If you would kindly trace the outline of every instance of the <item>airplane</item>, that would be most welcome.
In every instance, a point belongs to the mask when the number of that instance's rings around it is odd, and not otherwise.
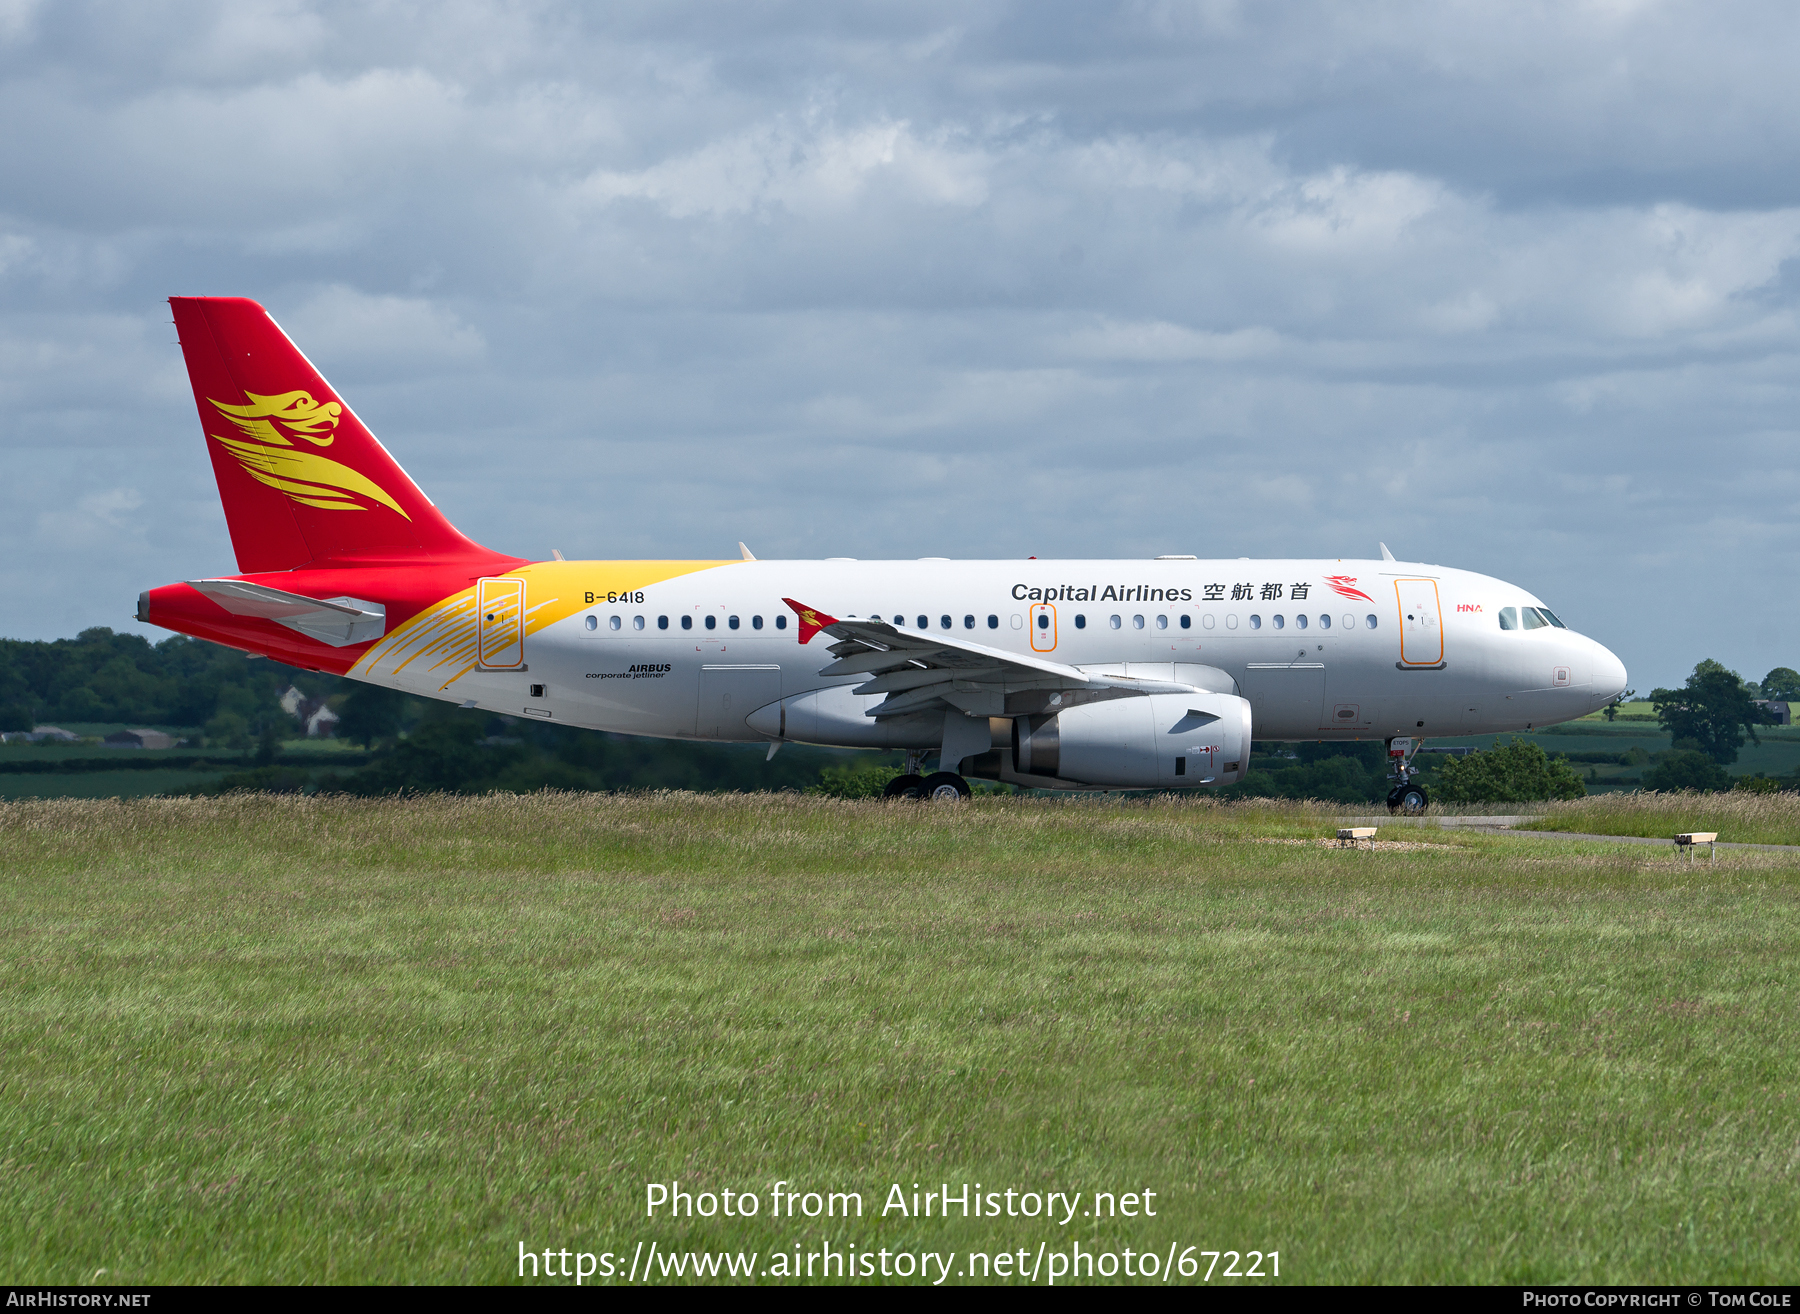
[[[1382,741],[1389,747],[1392,810],[1420,812],[1430,804],[1413,762],[1424,738],[1532,730],[1602,709],[1626,688],[1625,667],[1605,646],[1571,629],[1530,591],[1489,576],[1381,555],[1381,559],[1209,559],[1173,554],[1148,560],[757,560],[743,544],[736,560],[534,561],[479,546],[455,529],[260,305],[246,298],[178,297],[170,300],[239,572],[186,580],[140,594],[138,620],[291,664],[490,712],[625,734],[716,742],[795,743],[904,751],[907,765],[888,796],[951,801],[969,796],[971,777],[1048,790],[1171,790],[1225,786],[1245,778],[1253,741]]]

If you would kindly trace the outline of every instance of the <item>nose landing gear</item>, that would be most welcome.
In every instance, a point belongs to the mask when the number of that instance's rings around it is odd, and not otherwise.
[[[1427,792],[1421,784],[1409,783],[1396,788],[1388,793],[1387,802],[1390,812],[1396,814],[1416,815],[1424,813],[1430,805]]]
[[[1413,770],[1410,763],[1419,746],[1419,741],[1408,737],[1396,737],[1388,741],[1388,754],[1396,783],[1387,796],[1387,804],[1391,814],[1419,815],[1429,808],[1429,796],[1423,785],[1412,780]]]

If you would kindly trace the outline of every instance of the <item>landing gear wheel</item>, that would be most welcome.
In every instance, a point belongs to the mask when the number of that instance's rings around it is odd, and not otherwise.
[[[888,782],[883,791],[883,799],[902,799],[917,800],[925,797],[925,781],[916,774],[907,774],[899,776]]]
[[[972,792],[965,779],[956,773],[939,771],[925,778],[922,784],[922,797],[933,802],[955,802],[970,797]]]
[[[1415,783],[1410,783],[1397,788],[1390,793],[1387,800],[1390,812],[1395,814],[1418,815],[1423,814],[1429,807],[1428,794],[1423,786]]]

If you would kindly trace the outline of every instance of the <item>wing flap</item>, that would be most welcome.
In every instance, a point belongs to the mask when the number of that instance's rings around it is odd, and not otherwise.
[[[1183,683],[1090,672],[1037,655],[1005,651],[948,634],[905,630],[878,619],[835,619],[789,600],[790,607],[826,622],[818,628],[835,640],[829,650],[835,659],[820,670],[822,676],[865,674],[872,677],[855,688],[857,694],[885,693],[887,698],[864,714],[879,719],[912,714],[940,706],[977,716],[1011,714],[1015,703],[1026,712],[1143,694],[1200,692],[1194,686]]]

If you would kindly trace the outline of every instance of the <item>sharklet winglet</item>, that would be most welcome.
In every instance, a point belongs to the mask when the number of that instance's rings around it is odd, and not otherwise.
[[[822,630],[838,623],[838,618],[813,608],[808,607],[790,598],[782,598],[783,602],[794,611],[798,619],[800,633],[799,642],[803,646],[809,642],[811,638]]]

